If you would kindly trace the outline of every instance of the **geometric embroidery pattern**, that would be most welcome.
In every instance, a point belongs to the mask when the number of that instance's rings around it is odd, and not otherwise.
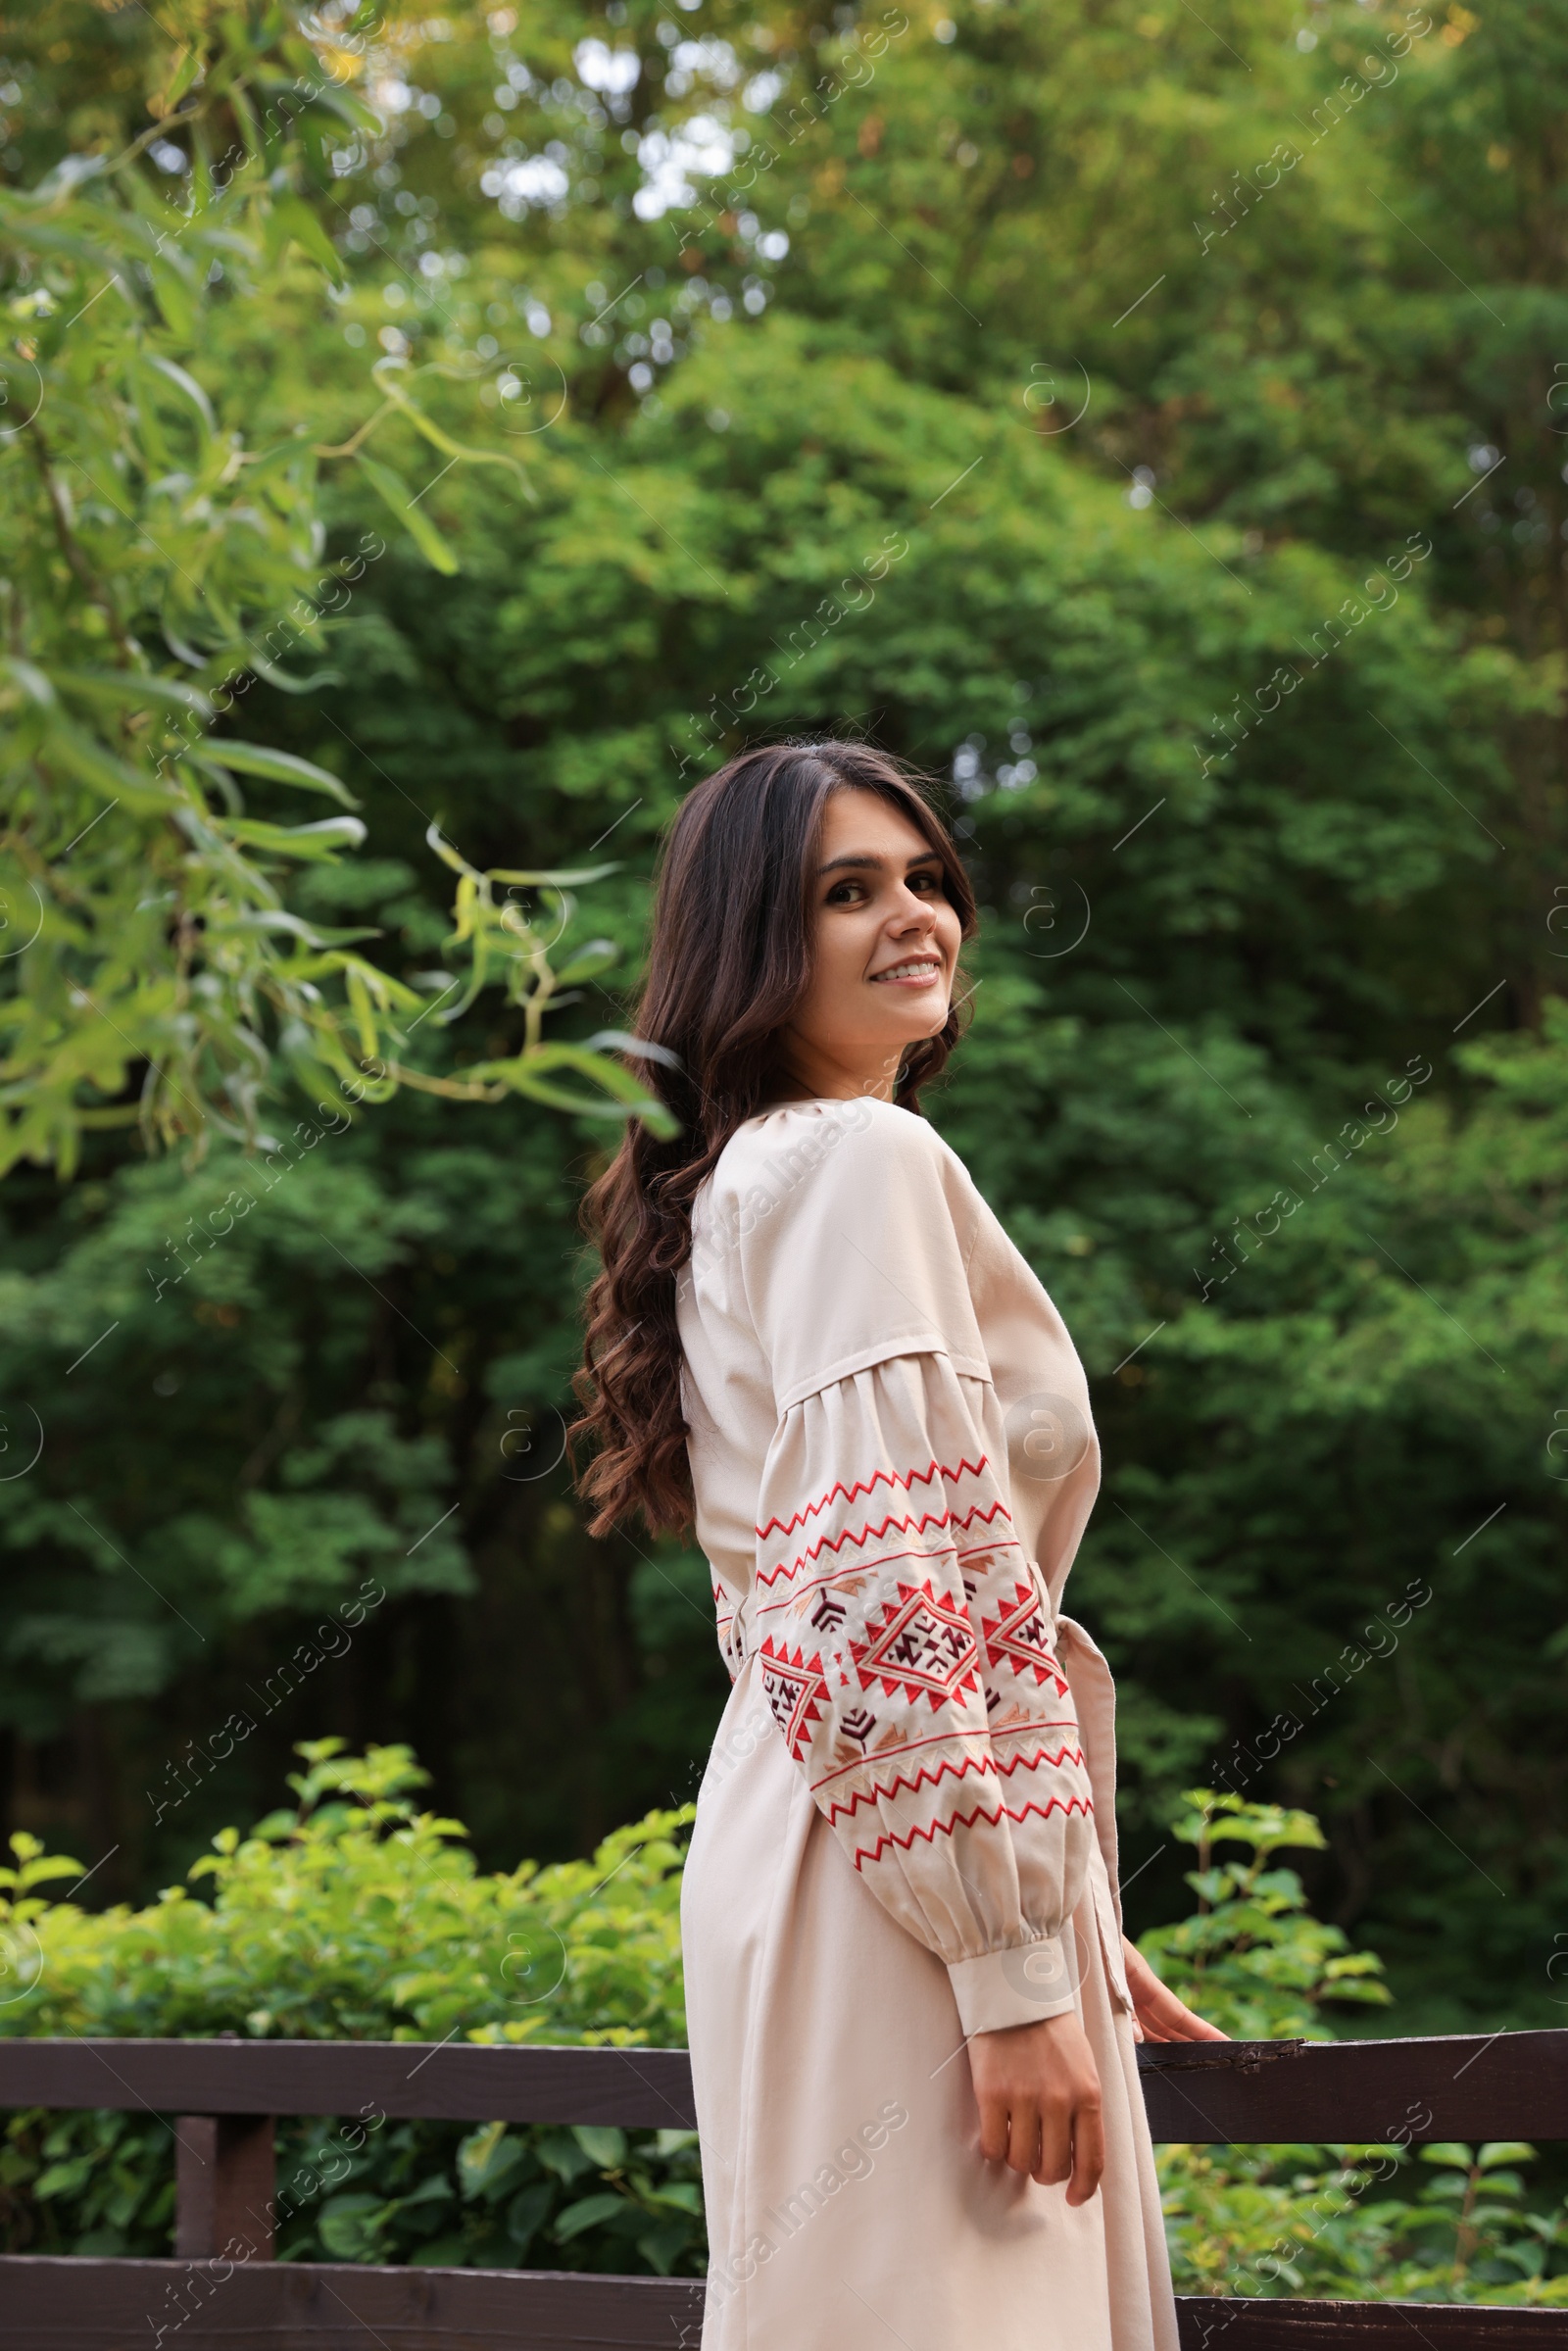
[[[1015,1809],[1002,1803],[989,1807],[980,1802],[966,1812],[958,1811],[939,1821],[913,1827],[906,1834],[884,1833],[872,1848],[857,1850],[853,1861],[858,1870],[880,1859],[890,1849],[911,1850],[917,1842],[932,1843],[937,1837],[952,1836],[956,1828],[972,1830],[979,1823],[996,1828],[1004,1818],[1020,1825],[1031,1817],[1046,1821],[1054,1812],[1068,1816],[1075,1811],[1087,1817],[1093,1809],[1089,1800],[1078,1795],[1065,1799],[1054,1796],[1044,1804],[1028,1802]]]
[[[737,1680],[745,1662],[744,1643],[737,1621],[737,1611],[730,1605],[724,1586],[715,1577],[710,1579],[715,1610],[715,1620],[718,1647],[732,1684]]]
[[[934,1711],[962,1693],[976,1694],[979,1659],[970,1619],[960,1593],[956,1598],[936,1592],[928,1581],[915,1588],[900,1584],[896,1594],[867,1622],[868,1641],[849,1643],[863,1690],[879,1681],[886,1696],[902,1691],[911,1705],[924,1695]]]
[[[974,1935],[1014,1936],[1018,1914],[1039,1933],[1054,1932],[1067,1872],[1081,1868],[1094,1808],[1070,1690],[1051,1645],[1051,1608],[1010,1515],[1005,1488],[970,1428],[941,1452],[920,1439],[898,1453],[918,1465],[906,1473],[880,1468],[812,1480],[804,1502],[771,1494],[756,1513],[758,1545],[753,1572],[754,1663],[773,1717],[831,1830],[896,1918],[950,1958]],[[872,1460],[888,1457],[873,1406],[862,1438]],[[840,1428],[866,1408],[847,1384]]]
[[[890,1770],[880,1766],[872,1779],[858,1774],[846,1794],[821,1798],[831,1826],[860,1810],[892,1802],[896,1797],[937,1788],[946,1782],[976,1778],[1012,1781],[1018,1774],[1059,1768],[1066,1760],[1082,1766],[1083,1756],[1074,1734],[1053,1745],[1047,1742],[1028,1755],[1019,1754],[1003,1763],[990,1754],[963,1754],[956,1760],[945,1756],[933,1766],[925,1762],[913,1770]],[[813,1792],[833,1783],[833,1774],[826,1783],[817,1783]]]
[[[770,1588],[781,1580],[791,1580],[803,1566],[816,1563],[824,1552],[840,1553],[846,1544],[857,1546],[881,1543],[891,1535],[922,1537],[933,1529],[943,1533],[967,1530],[978,1520],[991,1527],[999,1517],[1010,1527],[1010,1515],[1000,1499],[983,1511],[977,1506],[963,1514],[931,1511],[903,1516],[890,1513],[878,1522],[868,1521],[831,1537],[824,1535],[788,1562],[781,1560],[771,1568],[758,1568],[756,1580],[760,1588]],[[1002,1540],[1009,1545],[1016,1542],[1010,1534]],[[908,1555],[925,1556],[918,1545]]]
[[[819,1655],[807,1660],[799,1647],[792,1656],[784,1646],[776,1647],[770,1635],[761,1641],[759,1660],[765,1697],[795,1761],[801,1762],[810,1742],[811,1730],[822,1718],[829,1700]]]
[[[1053,1681],[1058,1695],[1065,1695],[1068,1687],[1053,1654],[1036,1586],[1019,1583],[995,1619],[982,1616],[981,1639],[985,1648],[987,1665],[992,1668],[1004,1659],[1018,1675],[1032,1674],[1037,1687]]]

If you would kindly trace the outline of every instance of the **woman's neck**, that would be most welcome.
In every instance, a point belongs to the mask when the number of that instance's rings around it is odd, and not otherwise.
[[[895,1099],[902,1053],[891,1062],[853,1069],[814,1052],[795,1050],[780,1059],[765,1095],[769,1105],[793,1101],[875,1099],[890,1102]]]

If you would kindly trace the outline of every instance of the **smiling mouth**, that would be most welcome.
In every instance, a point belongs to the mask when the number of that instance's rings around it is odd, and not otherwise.
[[[934,956],[910,957],[870,976],[872,984],[923,985],[941,977],[943,969],[941,958]]]

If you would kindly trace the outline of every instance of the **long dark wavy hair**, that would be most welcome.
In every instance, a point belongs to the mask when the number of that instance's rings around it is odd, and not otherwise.
[[[691,1203],[738,1126],[789,1090],[777,1043],[808,986],[810,972],[813,868],[825,805],[833,792],[850,787],[875,793],[908,818],[937,854],[965,940],[975,929],[974,896],[949,833],[916,781],[886,755],[858,743],[827,742],[757,748],[736,758],[690,792],[670,827],[659,876],[647,977],[634,1031],[674,1057],[640,1061],[639,1070],[678,1122],[678,1134],[663,1141],[640,1124],[629,1127],[611,1166],[585,1197],[582,1222],[601,1251],[601,1270],[587,1297],[584,1363],[574,1382],[582,1410],[570,1433],[573,1460],[589,1455],[578,1480],[597,1536],[638,1509],[653,1529],[674,1531],[690,1523],[694,1505],[680,1391],[682,1355],[676,1317],[676,1279],[691,1250]],[[953,1009],[941,1030],[906,1051],[894,1100],[914,1112],[920,1088],[943,1067],[960,1031],[959,1013]]]

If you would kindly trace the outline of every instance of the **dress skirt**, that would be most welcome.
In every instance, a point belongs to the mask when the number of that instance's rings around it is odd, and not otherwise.
[[[1092,1890],[1086,1890],[1063,1935],[1102,2091],[1107,2164],[1098,2195],[1074,2210],[1062,2185],[1045,2187],[982,2157],[967,2056],[948,1969],[863,1886],[788,1751],[763,1698],[755,1655],[742,1665],[704,1780],[684,1881],[682,1930],[710,2255],[703,2351],[1178,2351],[1159,2195],[1139,2082],[1131,2019],[1110,1991]]]

